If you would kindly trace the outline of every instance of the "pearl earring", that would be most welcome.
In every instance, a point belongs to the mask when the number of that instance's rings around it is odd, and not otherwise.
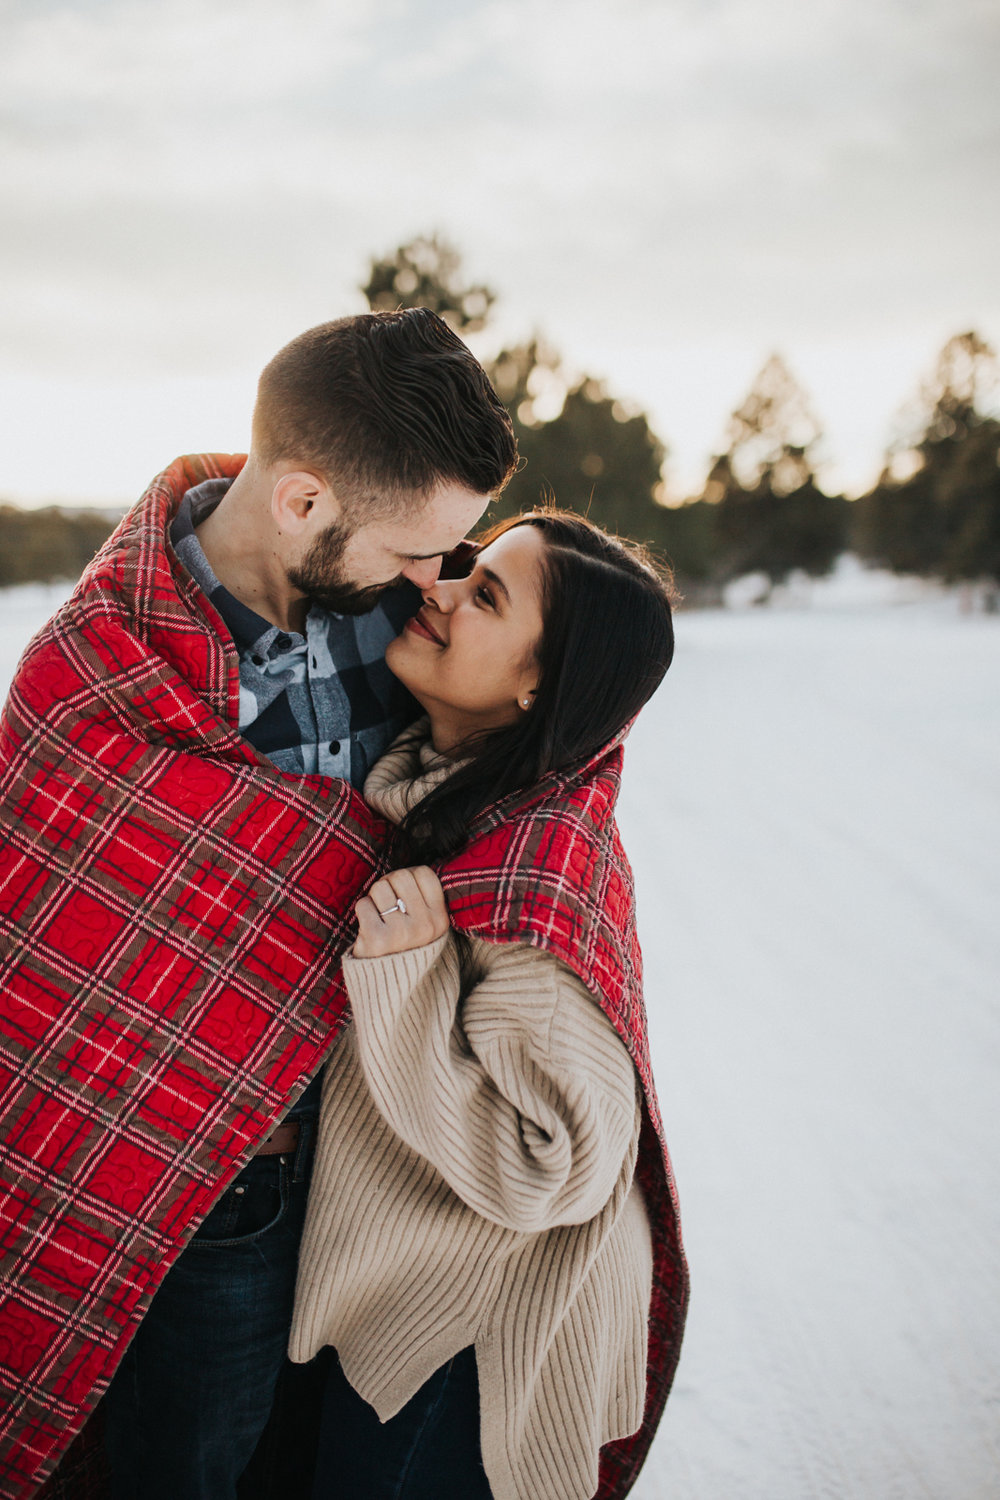
[[[525,698],[522,702],[523,705],[526,709],[529,705],[529,699]]]

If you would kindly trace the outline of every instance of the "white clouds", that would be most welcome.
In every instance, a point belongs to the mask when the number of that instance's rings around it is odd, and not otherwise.
[[[364,65],[372,44],[364,39],[359,18],[320,0],[298,0],[278,8],[264,0],[166,0],[153,5],[122,0],[109,5],[22,12],[4,40],[3,85],[9,133],[0,182],[25,201],[89,202],[103,193],[125,192],[141,201],[216,192],[250,194],[259,183],[261,167],[278,144],[270,111],[322,88],[335,94],[339,81]]]
[[[998,9],[986,0],[573,0],[285,0],[103,0],[99,3],[10,0],[0,12],[4,151],[0,157],[0,304],[7,369],[105,377],[240,371],[297,327],[355,306],[367,256],[424,229],[440,228],[461,246],[471,273],[499,289],[507,329],[543,326],[579,366],[595,361],[625,391],[650,405],[675,449],[678,430],[707,427],[684,403],[683,350],[716,349],[720,363],[715,428],[741,392],[723,388],[729,370],[756,365],[774,344],[786,351],[917,342],[923,347],[968,323],[1000,327],[996,274],[1000,213],[993,188],[1000,116],[994,79]]]
[[[220,110],[283,98],[365,62],[373,49],[368,27],[379,18],[379,6],[370,1],[365,11],[318,0],[287,0],[279,7],[266,0],[117,0],[103,5],[16,6],[6,39],[5,85],[9,107],[63,120],[79,109],[141,115],[164,106],[180,113],[190,108]]]

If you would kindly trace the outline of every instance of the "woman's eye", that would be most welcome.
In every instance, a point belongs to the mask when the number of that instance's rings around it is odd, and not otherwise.
[[[484,586],[480,586],[476,592],[477,599],[483,602],[490,607],[493,607],[493,597],[489,590]]]

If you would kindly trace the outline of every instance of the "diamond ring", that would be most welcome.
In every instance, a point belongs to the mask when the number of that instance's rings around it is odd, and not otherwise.
[[[383,910],[379,910],[379,915],[383,918],[397,911],[404,915],[407,915],[407,909],[404,903],[401,899],[397,898],[395,904]]]

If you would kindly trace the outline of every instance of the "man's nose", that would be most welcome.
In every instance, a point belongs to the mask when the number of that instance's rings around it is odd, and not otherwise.
[[[438,580],[442,561],[441,557],[421,559],[408,564],[402,570],[402,575],[422,590],[430,589]]]

